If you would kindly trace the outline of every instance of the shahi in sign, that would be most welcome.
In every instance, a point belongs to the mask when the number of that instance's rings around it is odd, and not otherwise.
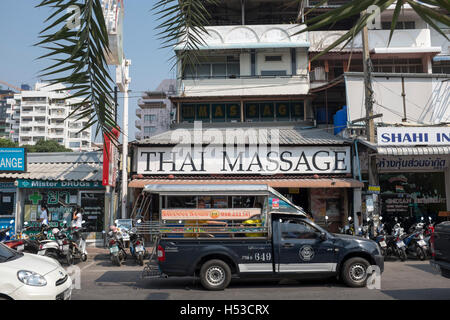
[[[162,209],[162,220],[202,220],[206,219],[229,220],[246,220],[254,216],[261,214],[261,208],[237,208],[233,209]]]

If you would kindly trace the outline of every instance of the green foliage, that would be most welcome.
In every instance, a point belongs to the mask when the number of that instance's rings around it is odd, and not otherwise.
[[[115,136],[111,133],[111,128],[117,127],[114,114],[115,109],[112,95],[114,82],[109,74],[106,59],[106,55],[110,50],[107,30],[100,0],[42,0],[36,7],[53,7],[53,12],[44,22],[48,24],[40,33],[41,41],[35,44],[49,50],[48,54],[42,55],[39,59],[51,58],[54,64],[41,71],[40,77],[44,78],[52,84],[60,83],[66,85],[71,92],[70,98],[82,98],[82,102],[73,104],[76,108],[69,116],[76,120],[86,117],[90,118],[87,124],[81,131],[92,126],[97,123],[95,137],[101,131],[115,141]],[[77,6],[80,11],[79,28],[69,28],[68,22],[73,16],[73,6]]]
[[[344,48],[364,27],[367,23],[374,15],[365,11],[371,6],[374,5],[379,7],[381,13],[391,5],[395,4],[395,7],[392,19],[389,40],[389,44],[394,32],[396,23],[401,12],[402,7],[406,4],[410,5],[413,10],[428,24],[448,40],[447,35],[436,25],[436,20],[450,28],[450,19],[447,14],[450,10],[450,2],[447,0],[422,0],[420,4],[418,1],[412,0],[353,0],[344,5],[308,20],[308,27],[297,33],[317,30],[324,27],[331,26],[337,22],[349,17],[360,15],[360,17],[354,26],[347,32],[339,38],[318,55],[314,56],[313,60],[317,59],[331,50],[337,47]],[[306,15],[315,10],[327,1],[323,0],[307,12]]]
[[[34,153],[55,152],[72,152],[72,150],[68,149],[61,145],[56,141],[52,140],[38,140],[35,145],[26,145],[22,147],[25,147],[28,153]]]
[[[0,138],[0,148],[12,148],[19,147],[18,143],[16,143],[10,140],[2,138]]]

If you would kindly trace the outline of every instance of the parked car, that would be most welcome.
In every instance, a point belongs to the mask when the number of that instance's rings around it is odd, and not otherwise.
[[[72,279],[57,261],[51,258],[38,256],[33,254],[23,253],[18,252],[0,243],[0,300],[67,300],[71,299],[72,287]]]
[[[450,221],[446,221],[436,225],[433,233],[431,236],[431,243],[432,259],[430,262],[431,265],[441,273],[441,275],[447,278],[450,278]]]

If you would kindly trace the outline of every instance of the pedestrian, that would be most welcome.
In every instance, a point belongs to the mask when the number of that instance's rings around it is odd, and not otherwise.
[[[79,234],[82,227],[83,222],[82,224],[83,219],[80,206],[79,208],[78,206],[74,207],[72,215],[72,226],[75,230],[72,235],[73,236],[73,240],[74,240],[76,244],[80,238],[80,234]]]
[[[41,205],[41,212],[40,216],[39,221],[41,224],[41,226],[48,226],[48,209],[46,205],[44,204],[45,205]]]

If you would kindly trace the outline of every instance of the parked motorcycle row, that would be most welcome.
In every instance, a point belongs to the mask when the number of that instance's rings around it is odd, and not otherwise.
[[[434,230],[434,223],[429,216],[427,220],[422,216],[420,222],[412,224],[406,232],[402,225],[406,221],[400,221],[398,217],[389,222],[384,222],[382,216],[380,216],[380,222],[374,235],[373,221],[369,218],[355,231],[351,216],[349,217],[348,224],[341,228],[341,233],[359,236],[375,241],[378,245],[384,257],[396,257],[403,261],[407,260],[409,256],[423,261],[431,256],[431,246],[430,242],[431,236]]]
[[[137,232],[137,226],[133,227],[130,229],[117,227],[117,219],[115,225],[111,226],[109,231],[107,235],[108,246],[110,253],[110,257],[111,261],[114,265],[121,266],[122,262],[126,260],[128,256],[126,251],[125,242],[129,240],[129,250],[130,256],[134,258],[137,264],[144,266],[144,260],[147,255],[147,250],[145,249],[143,236]],[[139,219],[136,221],[136,225],[138,225],[143,221]]]
[[[25,233],[33,228],[25,221],[24,228],[16,235],[12,235],[11,228],[4,229],[0,230],[0,241],[10,248],[20,252],[30,253],[53,258],[64,264],[70,265],[74,264],[74,260],[78,259],[84,262],[87,258],[86,242],[81,233],[85,228],[68,227],[66,222],[62,228],[51,228],[45,224],[41,226],[39,232],[31,237]],[[86,223],[83,220],[82,224]]]

